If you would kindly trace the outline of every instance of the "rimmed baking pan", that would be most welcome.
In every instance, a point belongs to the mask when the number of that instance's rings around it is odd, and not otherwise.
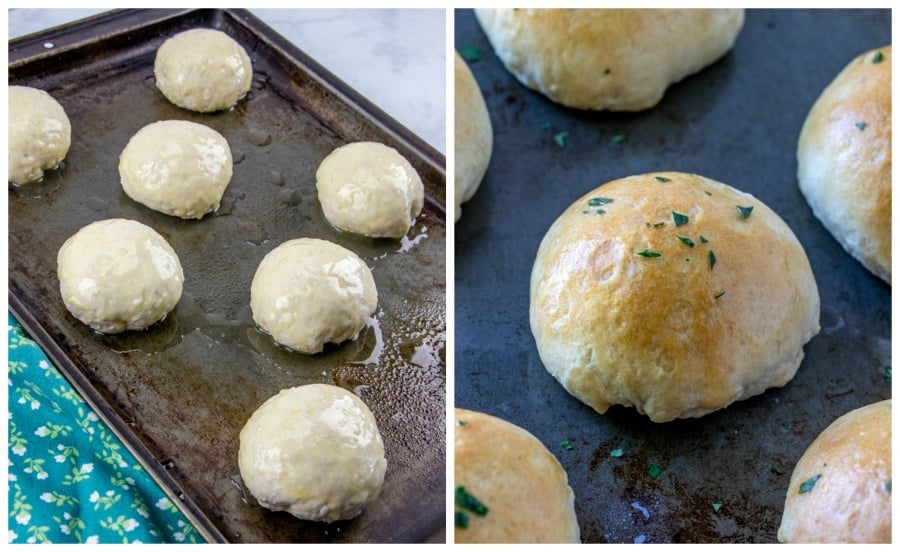
[[[9,42],[9,82],[45,89],[63,105],[73,125],[73,143],[62,169],[49,173],[41,184],[9,188],[9,307],[66,376],[132,450],[207,540],[215,542],[394,542],[443,541],[445,510],[445,157],[423,142],[245,10],[122,10],[108,13]],[[238,434],[246,419],[262,402],[281,388],[316,382],[334,383],[356,392],[373,410],[386,444],[388,467],[383,493],[358,519],[330,524],[306,522],[261,508],[242,486],[237,465]],[[59,296],[55,255],[62,242],[86,223],[110,217],[132,218],[151,226],[167,238],[181,258],[186,276],[183,298],[165,320],[146,331],[107,336],[97,334],[70,316]],[[282,241],[300,236],[327,239],[357,252],[372,269],[379,292],[378,310],[360,337],[316,355],[300,355],[280,348],[254,326],[249,309],[250,282],[260,259]],[[227,138],[235,160],[234,175],[217,213],[198,221],[184,221],[152,211],[124,196],[117,176],[118,156],[130,137],[144,125],[167,118],[203,122]],[[379,141],[398,149],[417,169],[426,187],[426,208],[403,240],[369,239],[338,232],[325,221],[316,198],[314,174],[319,162],[335,147],[356,140]],[[211,114],[192,113],[170,104],[154,87],[153,64],[156,49],[168,36],[195,27],[220,28],[246,47],[254,66],[253,89],[233,110]]]
[[[814,437],[841,413],[891,396],[891,289],[847,254],[813,216],[796,185],[796,145],[802,122],[823,88],[859,53],[891,43],[891,12],[883,10],[749,10],[733,50],[710,67],[670,87],[661,103],[649,111],[631,114],[594,113],[564,108],[523,87],[500,63],[469,9],[455,13],[455,46],[474,59],[469,65],[485,96],[494,129],[494,153],[485,179],[455,226],[455,405],[491,413],[523,426],[542,440],[568,470],[584,542],[712,543],[775,542],[792,467]],[[542,366],[529,326],[529,277],[539,242],[550,225],[574,200],[603,183],[624,176],[664,170],[691,172],[721,181],[751,193],[774,209],[792,228],[808,253],[822,299],[821,332],[805,348],[806,358],[791,383],[702,418],[655,424],[631,409],[615,407],[601,416],[568,394]]]

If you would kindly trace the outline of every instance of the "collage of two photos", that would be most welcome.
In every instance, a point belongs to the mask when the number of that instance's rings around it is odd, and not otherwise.
[[[447,6],[410,9],[8,9],[8,543],[254,543],[369,544],[891,542],[891,9],[470,9]]]

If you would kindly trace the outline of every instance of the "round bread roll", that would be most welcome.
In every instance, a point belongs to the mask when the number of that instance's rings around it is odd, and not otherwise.
[[[533,435],[519,426],[488,414],[457,408],[455,412],[455,446],[454,475],[456,514],[455,543],[580,543],[580,531],[574,507],[574,494],[568,483],[567,473],[548,449]]]
[[[322,351],[326,343],[339,343],[357,336],[377,307],[377,292],[371,270],[355,253],[328,241],[310,238],[301,238],[284,242],[265,256],[258,267],[251,284],[251,308],[255,322],[279,344],[302,353],[317,353]]]
[[[123,189],[130,198],[156,211],[186,219],[198,219],[217,209],[233,173],[233,161],[229,145],[224,137],[216,131],[202,124],[179,120],[153,122],[139,130],[129,141],[119,157],[119,174]]]
[[[396,150],[383,144],[372,142],[355,142],[336,148],[320,164],[316,173],[318,198],[326,218],[335,227],[348,232],[379,238],[399,238],[404,237],[423,208],[424,188],[421,179],[412,165]]]
[[[628,177],[606,183],[577,200],[553,223],[540,244],[531,275],[530,322],[540,357],[548,371],[572,394],[602,414],[613,404],[632,406],[655,422],[701,416],[790,381],[801,363],[804,344],[819,331],[819,293],[804,249],[783,220],[757,198],[716,181],[692,174],[661,172]]]
[[[459,220],[461,213],[461,205],[475,194],[486,172],[491,158],[493,143],[493,133],[488,111],[483,95],[471,71],[459,54],[455,52],[455,139],[454,143],[455,161],[455,220]]]
[[[168,38],[157,51],[154,66],[156,85],[166,98],[179,107],[198,112],[212,112],[231,108],[250,90],[253,72],[250,58],[242,46],[222,31],[211,29],[192,29]]]
[[[891,474],[892,412],[891,400],[884,400],[852,411],[839,417],[818,436],[804,453],[794,468],[789,485],[781,524],[778,531],[778,541],[786,543],[890,543],[892,535],[891,497]]]
[[[23,86],[8,86],[8,181],[16,185],[28,184],[42,178],[45,170],[54,168],[65,159],[71,144],[71,125],[63,107],[47,92],[35,88]]]
[[[387,464],[382,438],[373,415],[364,402],[354,394],[340,387],[324,384],[310,384],[283,390],[266,401],[253,413],[241,430],[238,461],[243,483],[262,506],[275,511],[286,511],[303,520],[332,522],[356,517],[377,498],[382,488]]]
[[[161,320],[175,307],[181,296],[184,277],[179,258],[166,240],[152,228],[136,221],[124,219],[106,219],[89,224],[65,241],[58,253],[57,260],[61,296],[67,309],[78,319],[100,333],[112,334],[130,330],[142,330]]]
[[[563,9],[475,8],[477,19],[501,62],[522,84],[545,95],[553,101],[572,108],[617,111],[639,111],[653,107],[659,102],[668,86],[710,65],[731,49],[743,24],[743,9],[650,9]]]
[[[891,285],[892,128],[891,109],[891,45],[864,53],[854,59],[821,94],[807,116],[799,137],[797,154],[799,186],[814,214],[847,252],[857,259],[872,273]]]

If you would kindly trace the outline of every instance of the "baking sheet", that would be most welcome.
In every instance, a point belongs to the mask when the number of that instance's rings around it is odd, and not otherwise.
[[[66,375],[132,449],[208,541],[245,542],[410,542],[444,540],[445,498],[445,186],[444,157],[365,100],[245,10],[131,10],[114,12],[9,42],[9,83],[34,86],[49,91],[65,108],[73,126],[73,143],[62,170],[48,174],[41,184],[9,189],[9,296],[11,309]],[[370,406],[385,440],[388,466],[383,493],[358,519],[330,524],[305,522],[261,508],[242,487],[237,464],[238,434],[246,419],[262,402],[282,388],[313,382],[333,383],[354,391]],[[126,217],[148,224],[167,238],[180,257],[186,276],[183,298],[167,319],[146,331],[106,337],[95,333],[69,315],[59,296],[55,258],[61,243],[86,223],[110,217]],[[380,296],[377,312],[359,338],[312,356],[287,352],[254,327],[249,308],[250,281],[261,258],[284,240],[305,236],[327,239],[357,252],[372,269]],[[130,137],[144,125],[163,119],[184,119],[206,124],[226,136],[235,159],[234,174],[218,212],[199,221],[184,221],[155,212],[125,197],[118,182],[118,156]],[[337,146],[357,140],[375,140],[397,148],[417,169],[426,187],[426,208],[403,240],[369,239],[338,232],[325,221],[316,199],[314,174],[319,162]],[[163,40],[182,30],[201,26],[223,29],[246,48],[255,67],[250,95],[230,112],[197,114],[173,106],[154,88],[152,59]]]
[[[796,185],[796,141],[807,112],[823,89],[855,55],[891,42],[891,13],[886,10],[747,10],[745,25],[732,52],[709,68],[671,87],[657,108],[637,114],[594,113],[563,108],[522,86],[502,67],[469,9],[455,12],[455,48],[480,51],[480,60],[469,64],[485,96],[494,129],[494,153],[485,179],[455,226],[455,405],[501,416],[530,430],[556,455],[569,474],[584,542],[775,543],[792,468],[814,437],[838,416],[852,409],[891,396],[891,289],[848,256],[812,215]],[[578,197],[605,182],[628,175],[665,170],[692,172],[730,184],[755,195],[776,211],[794,230],[809,256],[822,299],[821,333],[805,347],[806,357],[792,383],[699,419],[656,424],[632,410],[616,406],[601,416],[566,392],[542,367],[529,327],[529,276],[539,242],[556,217]],[[647,474],[653,464],[663,469],[655,479]],[[561,147],[553,137],[568,132]],[[623,449],[622,457],[610,457],[613,449]]]

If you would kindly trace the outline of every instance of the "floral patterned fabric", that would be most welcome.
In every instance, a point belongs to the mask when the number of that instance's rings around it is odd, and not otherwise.
[[[53,366],[36,343],[28,337],[15,319],[9,314],[8,341],[9,352],[8,365],[8,543],[119,543],[202,542],[202,538],[130,453]]]

